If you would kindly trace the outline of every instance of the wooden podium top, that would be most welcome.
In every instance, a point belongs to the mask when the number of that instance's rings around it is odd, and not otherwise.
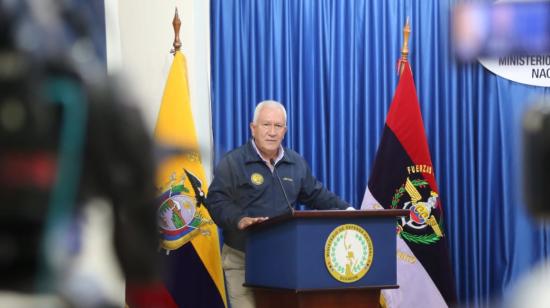
[[[313,218],[349,218],[372,217],[397,217],[409,215],[410,210],[385,209],[380,210],[307,210],[295,211],[292,213],[271,218],[261,223],[250,226],[248,229],[252,231],[290,220],[298,218],[310,219]]]

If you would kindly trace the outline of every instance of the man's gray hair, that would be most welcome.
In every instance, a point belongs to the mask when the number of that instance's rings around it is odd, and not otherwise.
[[[287,119],[287,115],[285,107],[280,102],[273,100],[264,100],[259,103],[256,107],[254,113],[253,119],[253,123],[256,123],[259,116],[259,114],[262,108],[266,106],[271,106],[280,108],[283,111],[285,123],[286,126]]]

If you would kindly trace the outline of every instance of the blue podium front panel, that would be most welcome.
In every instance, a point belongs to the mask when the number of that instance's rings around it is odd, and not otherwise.
[[[272,227],[269,229],[256,231],[248,236],[247,243],[245,283],[260,286],[286,288],[297,288],[298,274],[298,261],[297,256],[299,252],[297,243],[298,243],[296,235],[297,225],[293,222],[288,221]]]
[[[246,259],[247,267],[245,283],[249,285],[293,289],[333,289],[340,288],[386,286],[396,285],[396,248],[395,217],[370,217],[334,218],[296,218],[271,226],[253,231],[248,238]],[[373,255],[370,267],[366,274],[358,280],[350,283],[339,281],[332,276],[327,268],[325,261],[325,246],[332,231],[343,224],[351,224],[358,225],[366,231],[372,242]]]

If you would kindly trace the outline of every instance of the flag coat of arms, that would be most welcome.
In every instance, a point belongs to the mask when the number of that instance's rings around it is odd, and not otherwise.
[[[155,298],[156,302],[149,301],[146,306],[159,307],[227,307],[223,273],[221,265],[220,247],[217,227],[213,222],[203,202],[206,195],[208,186],[201,160],[200,150],[191,109],[185,56],[176,49],[165,88],[154,134],[156,142],[163,147],[169,147],[174,154],[163,160],[157,168],[157,215],[163,266],[162,284],[164,288],[163,292],[154,291],[163,295]]]
[[[444,231],[443,211],[427,141],[411,69],[407,61],[401,61],[402,72],[387,118],[361,208],[366,209],[384,208],[389,209],[405,209],[410,211],[409,215],[398,219],[396,224],[397,236],[397,281],[400,289],[383,290],[383,298],[388,307],[446,307],[456,301],[454,282]]]

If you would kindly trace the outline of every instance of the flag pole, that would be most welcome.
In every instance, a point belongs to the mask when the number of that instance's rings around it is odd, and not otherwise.
[[[404,38],[402,47],[401,52],[401,58],[399,61],[398,69],[398,73],[400,76],[402,72],[404,67],[404,63],[407,62],[407,58],[409,53],[408,42],[411,30],[410,28],[409,17],[407,17],[405,27],[404,25],[403,32]]]
[[[178,15],[178,11],[176,6],[175,10],[175,14],[172,23],[174,30],[174,35],[175,35],[173,44],[173,48],[171,51],[171,53],[175,54],[178,50],[179,52],[182,45],[179,35],[181,25],[181,21]]]

